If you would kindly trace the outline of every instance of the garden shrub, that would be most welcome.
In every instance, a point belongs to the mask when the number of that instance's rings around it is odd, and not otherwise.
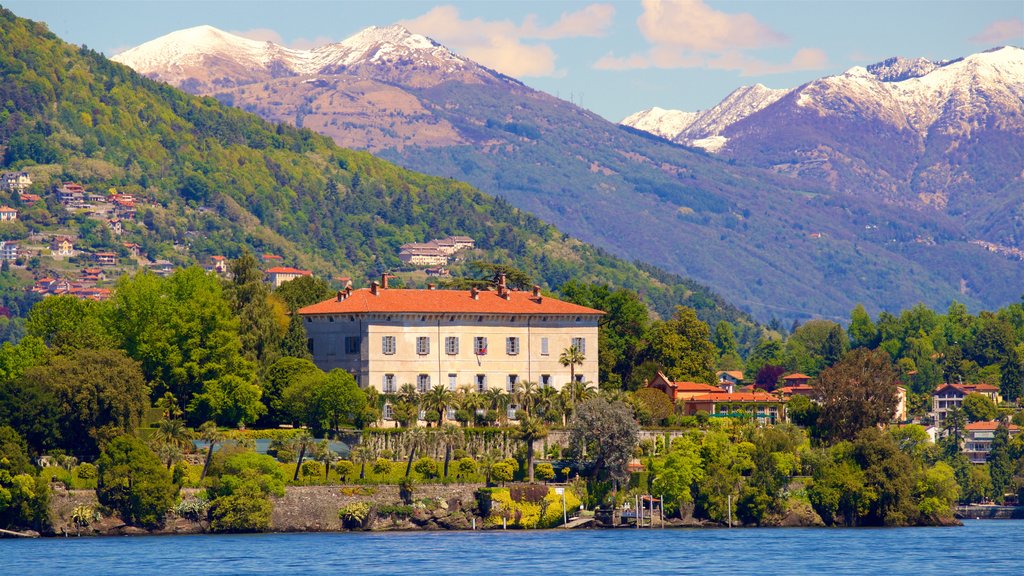
[[[308,477],[317,478],[322,477],[324,472],[323,466],[320,462],[314,461],[304,461],[301,466],[301,477],[304,478]]]
[[[430,479],[438,476],[438,463],[434,459],[427,457],[423,457],[416,461],[413,466],[413,470],[419,474],[425,479]]]
[[[552,464],[545,462],[543,463],[539,463],[535,465],[535,476],[538,480],[547,481],[554,479],[555,473]]]
[[[365,502],[355,502],[343,506],[339,511],[338,515],[344,527],[348,529],[362,529],[366,526],[371,514],[371,505]]]

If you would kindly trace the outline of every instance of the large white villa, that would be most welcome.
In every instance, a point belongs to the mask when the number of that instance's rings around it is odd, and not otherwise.
[[[598,382],[598,321],[603,312],[541,295],[537,286],[531,291],[509,290],[501,280],[496,290],[473,290],[401,289],[388,288],[386,275],[380,283],[374,281],[370,288],[339,291],[336,297],[298,310],[303,318],[315,364],[325,371],[338,368],[351,372],[362,387],[371,386],[384,393],[395,393],[405,384],[414,384],[421,393],[441,383],[452,390],[466,385],[477,391],[492,389],[512,390],[518,382],[527,381],[559,389],[570,381],[571,369],[558,361],[562,352],[574,345],[584,353],[584,362],[573,369],[577,381]]]

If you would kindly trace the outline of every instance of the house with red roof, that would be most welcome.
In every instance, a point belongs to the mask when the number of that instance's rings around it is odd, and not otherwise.
[[[274,267],[265,271],[265,280],[276,288],[285,282],[304,276],[312,276],[312,272],[308,270],[304,270],[288,267]]]
[[[1000,422],[996,421],[983,421],[966,424],[962,451],[973,464],[984,464],[991,450],[991,444]],[[1020,433],[1020,428],[1013,424],[1006,424],[1011,439]]]
[[[784,386],[798,386],[809,385],[811,377],[801,373],[793,373],[783,377]]]
[[[692,382],[687,381],[675,382],[671,380],[663,373],[660,371],[648,382],[647,387],[660,390],[666,394],[674,402],[679,402],[688,400],[696,396],[719,393],[725,393],[722,389],[716,386],[704,383]]]
[[[771,424],[785,420],[785,400],[776,395],[757,389],[745,392],[724,392],[696,396],[684,402],[684,415],[695,415],[699,412],[704,412],[713,417],[744,417],[751,418],[759,422]]]
[[[6,206],[0,206],[0,222],[17,221],[18,217],[18,210],[5,205]]]
[[[386,394],[394,394],[407,383],[424,392],[440,384],[451,391],[464,386],[476,391],[514,388],[519,382],[530,381],[542,386],[560,389],[573,378],[581,382],[596,382],[598,377],[598,322],[604,312],[542,295],[538,286],[531,291],[510,290],[501,279],[495,290],[390,289],[386,274],[379,282],[373,282],[369,288],[340,290],[335,297],[299,310],[308,334],[310,350],[317,366],[326,371],[337,368],[352,372],[361,387],[372,387]],[[558,361],[562,351],[574,346],[583,353],[582,364],[567,368]]]
[[[971,393],[979,393],[989,398],[993,403],[998,404],[1002,401],[998,387],[986,383],[966,384],[945,383],[938,386],[932,395],[932,410],[930,414],[938,428],[942,429],[949,411],[962,408],[964,398]]]

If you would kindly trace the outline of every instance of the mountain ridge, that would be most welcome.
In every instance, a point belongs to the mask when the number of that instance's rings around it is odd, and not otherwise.
[[[561,229],[627,259],[651,262],[703,281],[765,320],[786,308],[786,320],[822,315],[841,319],[859,301],[873,311],[902,309],[921,301],[940,308],[957,298],[972,307],[995,307],[1018,296],[1005,285],[988,282],[994,274],[1014,283],[1024,272],[1011,261],[968,242],[976,237],[951,213],[909,207],[900,188],[881,199],[834,185],[848,174],[877,179],[879,191],[891,186],[885,171],[900,169],[897,153],[874,159],[869,154],[821,162],[813,149],[793,157],[792,166],[750,153],[737,157],[672,144],[611,123],[586,110],[483,68],[470,81],[437,73],[413,59],[379,65],[357,64],[332,74],[280,77],[221,88],[189,89],[187,77],[177,80],[182,87],[271,119],[317,130],[342,145],[370,151],[413,170],[464,180],[558,225]],[[709,137],[708,145],[763,144],[749,132]],[[789,92],[753,115],[764,115],[795,99]],[[912,143],[917,136],[908,132],[896,136]],[[745,119],[731,127],[738,131]]]

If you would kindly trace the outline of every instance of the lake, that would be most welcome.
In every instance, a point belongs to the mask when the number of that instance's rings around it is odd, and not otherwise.
[[[449,573],[498,575],[581,574],[725,574],[748,573],[785,574],[1023,574],[1024,568],[1024,520],[968,521],[960,528],[826,529],[624,529],[620,530],[290,534],[39,539],[0,540],[0,574],[68,576],[159,574],[165,575],[332,574],[413,574],[424,576]]]

